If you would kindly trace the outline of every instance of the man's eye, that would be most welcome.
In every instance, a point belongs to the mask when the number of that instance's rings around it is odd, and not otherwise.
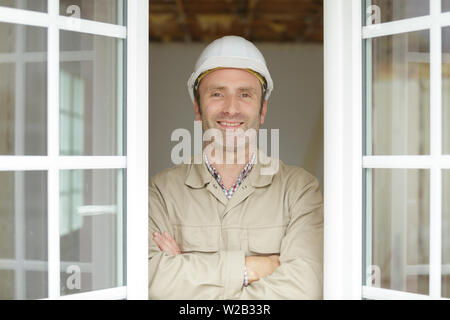
[[[218,92],[214,93],[211,95],[214,97],[219,97],[222,95]]]
[[[250,98],[251,96],[251,95],[247,93],[244,93],[243,92],[242,97],[246,98]]]

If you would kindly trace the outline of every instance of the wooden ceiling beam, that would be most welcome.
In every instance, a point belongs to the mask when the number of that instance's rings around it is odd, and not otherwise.
[[[175,2],[171,2],[163,1],[155,2],[154,0],[150,0],[149,3],[149,12],[152,13],[161,13],[176,12],[177,9],[176,4]]]
[[[244,34],[245,36],[245,38],[249,39],[251,36],[251,28],[254,15],[255,8],[258,2],[258,0],[248,0],[248,12],[245,23],[246,25]]]
[[[322,0],[149,0],[150,8],[150,40],[155,41],[209,41],[226,34],[241,35],[253,41],[298,41],[319,42],[323,41],[323,7]]]
[[[234,13],[236,14],[245,13],[247,6],[247,0],[231,0],[209,1],[194,1],[186,2],[185,7],[187,15],[203,14],[208,13],[217,14]]]
[[[176,0],[176,5],[178,13],[178,18],[179,26],[184,35],[184,38],[186,42],[190,42],[191,40],[191,36],[190,32],[189,27],[186,21],[186,17],[185,10],[183,4],[183,0]]]

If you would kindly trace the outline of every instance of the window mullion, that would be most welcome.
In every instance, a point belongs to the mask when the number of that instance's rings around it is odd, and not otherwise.
[[[51,300],[60,296],[60,250],[59,227],[59,171],[56,165],[58,160],[59,152],[59,50],[59,31],[57,21],[59,13],[59,0],[48,0],[49,25],[48,30],[48,43],[47,76],[48,104],[47,117],[48,115],[47,149],[48,157],[51,164],[48,173],[48,231],[48,295]]]
[[[17,154],[25,154],[25,130],[26,126],[25,121],[25,100],[23,92],[26,76],[25,72],[26,62],[24,59],[25,47],[25,25],[16,25],[15,34],[15,43],[16,55],[15,72],[15,117],[14,130],[15,144],[14,149]],[[24,192],[25,188],[25,177],[24,172],[19,172],[14,173],[14,213],[15,221],[14,225],[15,231],[15,257],[17,261],[23,262],[25,259],[25,240],[23,235],[25,234],[25,196]],[[25,271],[19,263],[14,269],[15,275],[15,285],[16,289],[15,296],[16,299],[25,299]]]
[[[144,148],[148,143],[148,15],[148,1],[127,1],[127,23],[128,35],[126,47],[126,62],[127,86],[126,97],[127,101],[126,114],[126,142],[127,168],[125,180],[127,197],[126,210],[127,214],[126,227],[126,267],[127,299],[148,299],[148,236],[147,223],[148,219],[147,210],[142,210],[148,206],[148,150]]]
[[[442,38],[440,22],[441,4],[441,0],[430,0],[430,14],[432,19],[432,23],[430,31],[430,128],[430,147],[433,164],[430,174],[430,268],[429,293],[432,298],[437,298],[441,297],[441,245],[442,207],[441,196],[442,192],[441,169],[439,165],[439,159],[442,155],[442,91],[441,87],[442,65]]]

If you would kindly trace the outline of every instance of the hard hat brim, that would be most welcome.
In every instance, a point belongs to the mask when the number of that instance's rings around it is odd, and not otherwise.
[[[218,57],[211,57],[206,60],[196,71],[192,73],[187,84],[188,90],[193,104],[195,99],[194,94],[194,86],[197,79],[203,72],[216,68],[231,68],[246,69],[250,69],[262,75],[265,79],[267,83],[267,90],[264,99],[267,101],[273,89],[273,82],[270,76],[270,73],[265,65],[253,59],[249,59],[240,57],[225,57],[222,56]]]

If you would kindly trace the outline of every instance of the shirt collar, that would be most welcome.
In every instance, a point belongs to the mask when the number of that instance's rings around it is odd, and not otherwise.
[[[257,148],[257,158],[253,168],[246,178],[250,181],[251,185],[255,187],[264,187],[271,184],[274,175],[276,174],[277,170],[269,170],[269,173],[263,171],[267,170],[271,165],[279,168],[279,159],[269,157],[261,150]],[[214,177],[209,173],[202,154],[199,154],[192,157],[186,175],[185,184],[193,188],[202,188],[210,182],[214,181]]]
[[[227,198],[230,199],[251,171],[254,165],[256,158],[256,153],[253,153],[249,161],[244,167],[234,183],[230,188],[226,188],[223,184],[220,174],[213,165],[209,161],[206,154],[204,154],[204,159],[209,172],[214,177],[224,193]]]

